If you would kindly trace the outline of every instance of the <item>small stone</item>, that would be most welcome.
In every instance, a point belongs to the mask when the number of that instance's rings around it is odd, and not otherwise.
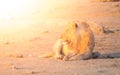
[[[21,58],[25,57],[24,56],[20,54],[12,54],[8,56],[10,57]]]
[[[13,71],[19,69],[14,65],[12,65],[11,68]]]
[[[8,45],[11,43],[9,42],[8,41],[3,44]]]
[[[48,33],[50,31],[47,30],[43,30],[45,31],[41,31],[41,33]]]

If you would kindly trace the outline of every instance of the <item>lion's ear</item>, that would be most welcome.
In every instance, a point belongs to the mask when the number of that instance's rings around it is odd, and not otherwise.
[[[75,24],[75,28],[78,28],[78,26],[79,25]]]

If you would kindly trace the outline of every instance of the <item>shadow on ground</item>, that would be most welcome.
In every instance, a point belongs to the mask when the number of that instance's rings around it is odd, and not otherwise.
[[[106,54],[102,54],[97,58],[104,59],[111,58],[112,59],[116,58],[120,58],[120,53],[108,53]]]

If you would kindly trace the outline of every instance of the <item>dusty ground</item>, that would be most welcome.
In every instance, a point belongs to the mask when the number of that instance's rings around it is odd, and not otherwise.
[[[15,32],[14,32],[12,28],[10,32],[6,32],[6,30],[1,30],[0,33],[0,75],[120,75],[120,58],[108,59],[95,59],[80,61],[65,61],[57,60],[52,58],[48,59],[44,58],[38,58],[37,56],[44,53],[50,52],[52,49],[52,47],[56,40],[59,36],[62,31],[64,26],[70,21],[75,21],[80,22],[81,20],[92,21],[100,25],[103,25],[107,31],[106,34],[99,35],[95,35],[96,37],[96,45],[94,50],[99,52],[103,54],[108,54],[112,53],[113,54],[117,53],[120,54],[120,2],[93,2],[86,0],[82,1],[78,0],[68,0],[62,1],[64,0],[56,1],[58,0],[53,0],[53,2],[48,0],[48,3],[52,3],[51,4],[48,11],[47,9],[44,13],[39,12],[35,12],[35,13],[30,15],[29,19],[23,19],[23,18],[15,20],[16,21],[22,20],[23,21],[30,21],[27,27],[20,29]]]

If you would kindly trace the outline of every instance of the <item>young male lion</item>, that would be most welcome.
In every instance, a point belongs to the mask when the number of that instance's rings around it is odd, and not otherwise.
[[[39,57],[50,57],[52,56],[59,59],[66,60],[77,60],[94,58],[94,57],[98,56],[98,53],[93,53],[93,49],[95,45],[95,41],[93,33],[89,27],[89,25],[87,23],[83,22],[79,25],[74,22],[72,22],[70,23],[66,26],[64,31],[61,35],[59,39],[57,41],[55,45],[54,44],[53,52],[52,52],[49,54],[47,54]]]

